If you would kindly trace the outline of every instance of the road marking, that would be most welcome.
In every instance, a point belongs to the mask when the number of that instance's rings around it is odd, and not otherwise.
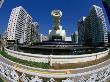
[[[36,70],[31,70],[22,68],[17,66],[16,68],[28,71],[29,72],[39,73],[44,74],[57,74],[62,75],[66,74],[66,72],[64,73],[54,73],[46,71],[44,72]]]

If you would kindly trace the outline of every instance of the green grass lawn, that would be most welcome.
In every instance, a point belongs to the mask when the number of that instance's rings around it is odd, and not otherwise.
[[[0,51],[0,54],[6,58],[17,63],[29,66],[38,68],[49,69],[49,68],[56,69],[67,69],[80,68],[86,67],[98,64],[105,61],[106,60],[110,59],[110,52],[109,55],[106,56],[102,58],[92,61],[85,62],[81,63],[82,62],[78,63],[74,63],[68,64],[70,63],[66,64],[55,64],[54,62],[52,67],[50,67],[48,63],[38,62],[34,62],[20,59],[9,55],[3,51]]]
[[[49,68],[49,64],[48,63],[38,62],[34,62],[20,59],[9,55],[3,51],[0,51],[0,54],[6,58],[17,63],[29,66],[33,67],[40,68],[48,69]]]

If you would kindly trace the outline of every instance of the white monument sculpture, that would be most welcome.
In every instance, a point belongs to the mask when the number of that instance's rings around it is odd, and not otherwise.
[[[60,40],[65,41],[66,35],[66,34],[65,30],[62,30],[62,26],[60,24],[60,19],[62,15],[62,12],[59,10],[55,10],[51,12],[51,14],[53,17],[53,23],[54,21],[53,29],[51,30],[49,30],[49,40]]]

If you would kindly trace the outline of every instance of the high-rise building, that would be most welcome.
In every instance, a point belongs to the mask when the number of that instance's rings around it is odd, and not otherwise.
[[[81,17],[83,18],[79,20],[77,24],[78,32],[78,43],[81,44],[85,44],[85,25],[84,27],[85,19],[87,17]]]
[[[28,43],[29,42],[31,42],[31,28],[32,22],[32,18],[28,13],[27,15],[26,22],[25,26],[26,24],[24,34],[24,38],[25,36],[24,41]]]
[[[101,45],[103,45],[109,42],[108,41],[107,27],[105,19],[104,14],[101,7],[94,5],[93,5],[91,10],[90,10],[89,14],[83,21],[83,24],[79,24],[78,26],[79,30],[78,29],[79,37],[80,37],[79,40],[80,38],[83,39],[83,38],[80,33],[81,29],[82,31],[81,27],[83,27],[84,33],[84,37],[85,39],[84,40],[85,44],[90,45],[94,45],[95,46],[103,44]],[[78,23],[82,23],[81,21]]]
[[[39,32],[38,34],[39,24],[37,22],[33,22],[31,26],[31,39],[30,37],[31,42],[39,41]]]
[[[4,0],[0,0],[0,8],[1,8],[4,2]]]
[[[23,38],[23,42],[24,40],[24,35],[25,31],[24,33],[26,25],[27,13],[23,7],[22,6],[18,6],[20,7],[17,7],[13,9],[12,10],[9,21],[7,29],[7,40],[18,40],[18,42],[21,38],[22,36]]]
[[[98,45],[99,44],[100,46],[100,43],[103,44],[107,43],[108,41],[107,27],[104,15],[102,8],[98,6],[94,5],[93,6],[89,14],[90,19],[91,31],[93,31],[89,33],[92,33],[92,44],[94,45]]]
[[[102,2],[106,11],[108,17],[109,23],[110,25],[110,0],[102,0]]]
[[[92,31],[91,22],[90,15],[88,15],[85,20],[84,27],[85,25],[85,45],[93,45],[92,42]]]
[[[13,9],[12,10],[9,21],[7,29],[7,40],[10,41],[10,40],[14,41],[18,41],[20,43],[29,43],[31,40],[31,29],[33,22],[32,23],[32,18],[26,11],[22,6],[18,6],[20,7],[17,7]]]

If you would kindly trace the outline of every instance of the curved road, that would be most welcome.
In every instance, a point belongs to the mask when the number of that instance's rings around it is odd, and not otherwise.
[[[20,68],[19,69],[27,70],[33,72],[44,74],[62,74],[60,75],[64,74],[62,75],[67,74],[65,73],[69,70],[70,74],[73,74],[82,73],[94,70],[98,69],[110,64],[110,59],[104,62],[97,65],[92,66],[83,68],[71,69],[57,70],[49,69],[43,69],[31,67],[19,64],[11,61],[7,59],[0,55],[0,61],[1,61],[9,65],[13,66],[18,65],[16,66]]]

